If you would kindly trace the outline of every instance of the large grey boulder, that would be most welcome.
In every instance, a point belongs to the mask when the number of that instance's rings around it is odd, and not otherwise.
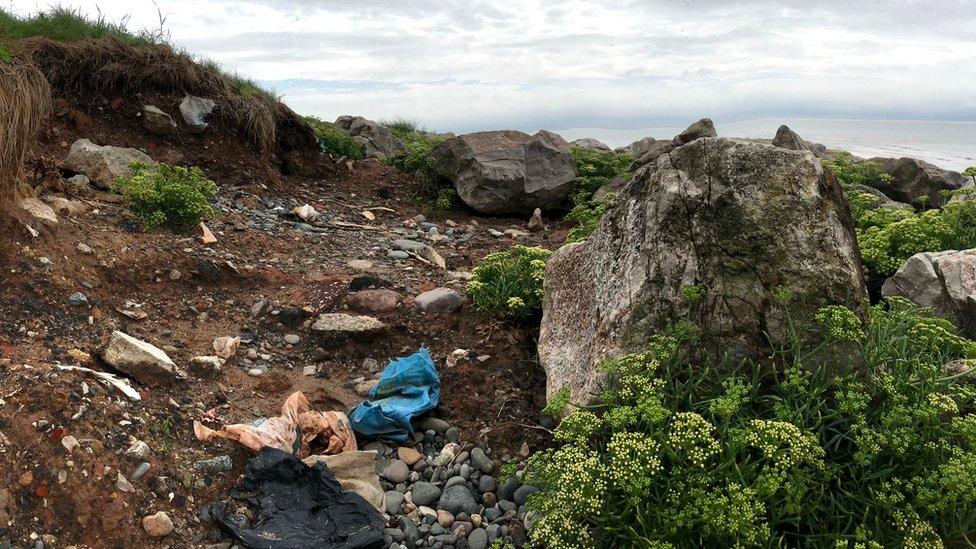
[[[884,172],[891,176],[891,181],[877,183],[878,189],[894,200],[911,204],[917,203],[917,199],[922,196],[926,196],[926,207],[940,207],[946,199],[941,195],[941,191],[949,191],[961,188],[967,183],[968,178],[957,172],[942,169],[936,166],[921,160],[906,157],[898,158],[878,158],[870,158],[868,161],[878,164]]]
[[[653,144],[658,141],[652,137],[645,137],[636,141],[627,146],[615,149],[615,152],[619,154],[627,154],[637,158],[641,156],[647,152]]]
[[[360,146],[364,157],[383,159],[405,148],[403,142],[392,134],[389,128],[378,123],[360,116],[343,115],[337,118],[335,125],[350,135]]]
[[[454,184],[460,198],[470,207],[479,213],[497,215],[510,214],[529,215],[537,208],[543,209],[557,205],[572,191],[577,172],[576,165],[567,142],[557,135],[546,131],[530,135],[518,131],[504,130],[473,133],[459,136],[440,143],[431,152],[439,172]]]
[[[761,356],[768,351],[766,333],[775,339],[784,336],[784,316],[775,296],[777,287],[792,293],[791,310],[797,316],[813,314],[822,305],[837,303],[859,308],[866,293],[850,214],[837,179],[809,152],[797,152],[746,141],[704,137],[677,149],[634,177],[586,241],[561,247],[548,262],[544,283],[543,316],[538,351],[547,376],[547,396],[569,386],[576,401],[588,401],[604,377],[598,365],[605,359],[643,350],[651,338],[674,320],[688,318],[701,328],[704,350],[714,355],[727,351],[740,356]],[[692,303],[681,290],[695,284],[705,289],[701,299]]]
[[[969,338],[976,338],[976,249],[960,251],[924,252],[913,256],[893,275],[882,285],[882,296],[899,296],[907,298],[918,306],[931,308],[936,314],[952,319]]]
[[[778,129],[772,141],[772,145],[790,150],[805,151],[809,151],[819,158],[826,157],[827,149],[825,145],[810,142],[803,139],[786,125],[781,125]]]
[[[602,152],[611,152],[611,148],[607,145],[594,138],[582,138],[570,142],[570,145],[574,147],[578,147],[590,150]]]
[[[128,178],[132,176],[131,164],[137,162],[155,166],[155,161],[145,153],[136,149],[110,146],[99,146],[86,139],[79,139],[72,144],[66,157],[61,166],[64,170],[85,175],[90,179],[93,185],[101,189],[109,189],[117,178]]]
[[[106,364],[143,384],[151,386],[159,386],[171,384],[184,375],[165,352],[149,343],[142,341],[120,331],[114,331],[108,344],[102,352],[101,356]]]
[[[656,141],[640,156],[636,158],[630,165],[629,170],[634,172],[641,168],[654,162],[660,157],[669,153],[676,147],[673,141]]]

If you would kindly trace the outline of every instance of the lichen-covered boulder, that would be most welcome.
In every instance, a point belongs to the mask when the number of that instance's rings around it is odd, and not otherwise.
[[[961,330],[970,338],[976,338],[976,249],[959,251],[923,252],[910,257],[901,268],[885,282],[882,288],[882,295],[886,297],[895,296],[905,297],[920,307],[931,308],[934,313],[952,319]]]
[[[786,125],[781,125],[778,129],[772,141],[772,145],[790,150],[809,151],[819,158],[823,158],[827,154],[827,149],[824,145],[807,141],[802,138],[795,132]]]
[[[942,169],[930,163],[914,158],[903,157],[901,158],[872,158],[868,160],[879,165],[891,177],[890,181],[876,183],[877,188],[893,200],[915,205],[920,197],[924,197],[925,205],[929,207],[940,207],[946,200],[941,191],[950,191],[962,188],[969,180],[960,173]]]
[[[598,365],[602,360],[641,350],[670,322],[688,318],[700,327],[704,349],[715,356],[728,351],[740,356],[762,356],[768,349],[768,337],[783,337],[784,315],[776,297],[778,287],[792,294],[790,308],[796,315],[809,315],[825,304],[844,304],[858,309],[866,293],[850,214],[837,179],[809,152],[798,152],[746,141],[704,137],[678,148],[636,176],[625,188],[588,240],[560,248],[548,262],[544,284],[543,318],[538,348],[541,362],[547,373],[547,396],[569,386],[575,401],[589,401],[603,379]],[[682,289],[688,286],[701,286],[704,295],[693,302]]]
[[[594,138],[580,138],[569,143],[572,146],[600,152],[611,152],[611,148],[609,146]]]
[[[138,149],[96,145],[87,139],[79,139],[73,143],[66,158],[62,163],[62,168],[67,171],[87,176],[96,187],[108,190],[117,178],[128,178],[132,176],[131,164],[135,162],[153,165],[157,164],[152,158]]]
[[[358,116],[343,115],[337,118],[335,125],[350,135],[355,142],[360,146],[364,157],[383,159],[405,148],[404,143],[393,134],[390,129],[377,122]]]
[[[505,130],[473,133],[459,136],[439,143],[431,152],[439,172],[454,184],[460,198],[476,212],[493,215],[516,214],[530,215],[536,207],[544,209],[558,205],[572,190],[578,171],[567,142],[557,135],[544,130],[532,136],[518,131]]]

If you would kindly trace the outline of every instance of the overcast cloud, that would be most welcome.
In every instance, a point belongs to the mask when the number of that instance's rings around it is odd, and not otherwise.
[[[278,91],[296,111],[329,119],[349,112],[379,119],[401,116],[421,120],[431,129],[458,131],[506,127],[522,129],[588,127],[623,129],[682,124],[705,115],[727,122],[772,116],[960,120],[976,120],[976,0],[922,1],[652,0],[636,1],[482,0],[156,0],[172,39],[195,55],[209,57]],[[159,27],[157,8],[148,0],[59,0],[63,4],[116,19],[126,16],[132,30]],[[0,0],[22,14],[48,5],[31,0]]]

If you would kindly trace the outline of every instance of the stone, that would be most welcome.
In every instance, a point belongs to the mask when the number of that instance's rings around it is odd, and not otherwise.
[[[399,459],[403,461],[409,466],[411,467],[423,459],[423,454],[412,447],[404,447],[406,446],[397,448],[397,454]]]
[[[707,118],[702,118],[691,125],[674,138],[674,145],[680,146],[701,138],[717,137],[717,132],[711,119]]]
[[[198,471],[209,474],[215,474],[230,471],[233,467],[233,460],[227,455],[221,455],[210,459],[197,461],[193,463],[193,468]]]
[[[702,351],[714,355],[728,352],[741,357],[766,356],[767,332],[774,340],[784,335],[786,323],[773,291],[787,290],[792,296],[790,305],[793,316],[811,316],[824,304],[844,304],[860,312],[866,293],[852,221],[840,184],[812,155],[748,141],[706,137],[680,147],[635,177],[586,241],[562,246],[548,261],[544,282],[543,316],[538,347],[540,361],[547,374],[547,397],[569,386],[573,402],[588,403],[603,377],[599,364],[605,359],[644,350],[652,337],[675,318],[686,318],[701,328]],[[681,290],[692,284],[706,289],[701,299],[692,303]]]
[[[477,528],[470,533],[467,539],[469,549],[487,549],[489,541],[488,538],[488,534],[486,530],[481,528]]]
[[[392,242],[392,247],[397,250],[410,251],[416,252],[428,246],[424,243],[409,239],[399,239]]]
[[[215,375],[221,372],[225,360],[216,356],[197,356],[190,359],[189,366],[191,373],[200,376],[210,376]]]
[[[825,157],[827,150],[824,145],[812,143],[803,139],[786,125],[781,125],[778,129],[772,141],[772,145],[790,150],[803,151],[809,151],[819,158]]]
[[[423,293],[415,297],[415,302],[418,308],[425,313],[434,314],[448,314],[453,313],[460,309],[463,303],[463,299],[457,291],[449,288],[441,287]]]
[[[392,259],[403,260],[407,259],[411,256],[408,252],[401,250],[390,250],[387,255]]]
[[[492,461],[481,447],[476,447],[471,450],[470,458],[471,457],[471,464],[481,472],[490,474],[493,469]]]
[[[577,139],[569,143],[572,147],[577,147],[600,152],[611,152],[611,148],[607,145],[594,138],[580,138],[582,139]]]
[[[630,181],[629,175],[620,175],[616,176],[596,190],[593,195],[593,200],[599,202],[607,202],[611,195],[616,195],[623,191],[623,190]]]
[[[50,228],[57,227],[59,222],[55,210],[38,198],[28,197],[18,201],[18,205],[23,212],[28,216],[29,221],[36,226],[42,225]]]
[[[882,295],[886,297],[895,296],[905,297],[918,306],[929,308],[937,315],[951,319],[968,338],[976,338],[976,249],[959,251],[923,252],[910,257],[896,273],[886,280],[882,287]]]
[[[137,440],[131,444],[124,454],[127,459],[137,462],[142,462],[148,460],[151,452],[150,447],[144,441]]]
[[[614,152],[621,154],[626,154],[631,156],[636,159],[646,153],[657,141],[654,137],[645,137],[633,142],[629,145],[615,149]]]
[[[144,105],[142,113],[142,117],[143,127],[151,134],[162,137],[171,135],[177,130],[177,124],[171,116],[155,106],[151,105]]]
[[[296,345],[300,343],[301,339],[297,334],[286,334],[283,338],[286,344],[292,345]]]
[[[438,508],[449,512],[456,516],[459,512],[464,512],[470,515],[479,511],[479,506],[475,500],[471,492],[464,484],[449,487],[444,490],[439,501]]]
[[[343,115],[336,119],[335,125],[348,134],[359,144],[364,157],[383,159],[398,151],[406,149],[404,143],[391,132],[386,126],[360,116]]]
[[[441,489],[429,482],[421,481],[414,484],[411,488],[412,500],[416,505],[427,506],[436,503],[441,494]]]
[[[369,289],[347,294],[346,299],[346,303],[349,308],[359,313],[374,314],[385,314],[395,311],[402,298],[397,292],[387,289]]]
[[[891,181],[874,183],[878,189],[893,200],[915,205],[920,197],[925,197],[925,206],[930,207],[940,207],[946,199],[940,192],[960,189],[967,184],[968,179],[960,173],[943,169],[921,160],[903,157],[901,158],[872,158],[867,160],[879,165],[884,172],[891,176]]]
[[[83,293],[79,292],[74,292],[68,299],[68,304],[74,307],[87,306],[89,302],[87,298]]]
[[[451,181],[463,202],[478,213],[495,215],[514,214],[528,215],[536,208],[546,208],[558,205],[572,190],[577,173],[576,165],[567,142],[551,132],[541,131],[531,136],[522,132],[506,130],[472,133],[445,140],[430,151],[437,170]]]
[[[320,315],[311,328],[313,331],[325,334],[366,334],[384,330],[388,327],[384,323],[371,316],[356,316],[343,313],[327,313]]]
[[[187,95],[181,102],[179,106],[181,114],[191,133],[203,133],[209,124],[206,121],[206,117],[209,116],[217,103],[211,99]]]
[[[76,437],[70,435],[66,435],[60,441],[62,445],[69,454],[80,448],[80,444]]]
[[[73,143],[66,157],[61,166],[66,171],[83,174],[89,178],[94,186],[107,191],[117,178],[128,178],[132,177],[131,163],[138,163],[156,165],[155,161],[145,153],[136,149],[110,146],[99,146],[86,139],[79,139]]]
[[[432,430],[439,434],[443,435],[451,427],[449,423],[439,418],[428,416],[421,421],[420,427],[424,430]]]
[[[362,271],[366,271],[372,269],[374,265],[372,261],[366,260],[355,259],[347,261],[347,267],[356,270]]]
[[[399,483],[406,482],[410,475],[410,470],[406,463],[398,459],[395,459],[390,462],[383,471],[382,476],[392,483],[396,484]]]
[[[514,494],[514,501],[516,505],[520,507],[525,504],[530,496],[535,493],[539,492],[539,488],[533,486],[527,485],[523,485],[516,490]]]
[[[642,167],[650,164],[654,162],[659,158],[671,152],[676,146],[673,141],[663,141],[655,141],[643,154],[635,159],[631,164],[629,168],[630,172],[635,172]]]
[[[496,479],[488,474],[486,474],[481,476],[478,480],[478,487],[480,492],[485,493],[494,492],[497,488],[497,483]]]
[[[169,535],[175,530],[171,519],[165,512],[159,511],[157,513],[143,517],[142,522],[143,528],[150,537],[161,538]]]
[[[385,497],[385,508],[387,513],[391,515],[395,515],[399,513],[404,500],[404,494],[394,490],[386,492]]]
[[[455,519],[453,514],[443,509],[436,510],[438,524],[445,528],[449,528],[453,523]]]
[[[165,352],[149,343],[139,340],[120,331],[114,331],[106,348],[102,351],[101,356],[104,361],[113,368],[130,376],[143,384],[151,386],[159,386],[172,384],[183,375],[176,365]]]
[[[538,232],[544,230],[545,226],[543,220],[541,208],[537,208],[533,211],[532,215],[526,225],[528,230],[534,232]]]
[[[53,211],[60,215],[71,217],[79,217],[88,213],[89,209],[88,205],[78,200],[70,199],[56,195],[49,194],[42,197],[42,201],[49,205]]]

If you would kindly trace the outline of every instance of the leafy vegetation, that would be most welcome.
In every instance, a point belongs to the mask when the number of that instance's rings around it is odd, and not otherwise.
[[[344,157],[352,159],[360,159],[363,157],[361,147],[346,133],[333,124],[322,120],[313,116],[306,116],[305,119],[312,127],[322,149],[338,157]]]
[[[418,121],[398,117],[391,120],[381,121],[380,124],[386,127],[398,138],[405,141],[415,138],[416,134],[420,134],[424,131],[422,126]]]
[[[197,224],[204,218],[214,214],[209,202],[217,194],[218,188],[214,182],[206,178],[201,170],[196,167],[187,168],[160,163],[154,166],[138,163],[132,165],[133,177],[126,179],[121,177],[115,181],[114,189],[128,202],[143,225],[147,229],[165,226],[175,230],[184,230]]]
[[[972,200],[949,201],[942,208],[926,210],[920,213],[909,209],[875,208],[876,197],[868,193],[850,190],[846,194],[855,223],[855,230],[863,261],[869,275],[884,277],[890,276],[914,254],[927,251],[939,251],[951,249],[967,249],[976,247],[976,203]],[[969,191],[959,190],[949,194]]]
[[[127,18],[117,22],[109,21],[100,14],[95,18],[86,17],[80,10],[64,7],[55,7],[50,10],[25,17],[19,17],[0,8],[0,36],[13,40],[35,37],[43,37],[60,41],[75,41],[87,38],[101,38],[112,37],[132,45],[142,46],[161,44],[164,37],[161,31],[144,31],[140,33],[133,33],[126,28]]]
[[[882,187],[891,182],[891,176],[883,171],[880,165],[874,162],[860,161],[854,159],[851,153],[842,150],[833,159],[824,161],[824,165],[830,168],[845,188],[854,185],[864,185],[876,188]]]
[[[433,217],[442,217],[454,208],[458,200],[456,190],[440,174],[430,153],[435,146],[442,141],[418,129],[418,123],[400,120],[385,123],[397,137],[404,142],[405,149],[389,156],[384,162],[406,173],[412,174],[422,182],[420,199],[427,203],[426,213]]]
[[[734,546],[889,547],[971,546],[976,520],[976,389],[962,383],[970,374],[947,375],[942,368],[947,361],[975,354],[976,343],[958,336],[950,323],[898,299],[870,308],[866,319],[839,305],[822,309],[811,324],[790,323],[790,336],[778,343],[771,362],[739,361],[724,357],[713,362],[699,352],[693,329],[662,334],[643,352],[603,363],[608,376],[598,406],[576,408],[554,431],[557,447],[531,456],[523,480],[542,489],[528,503],[544,516],[531,532],[532,541],[544,547],[730,547]]]
[[[974,185],[976,185],[976,166],[972,166],[974,167],[969,167],[965,169],[962,173],[964,175],[972,178],[973,180]]]
[[[546,262],[553,252],[541,248],[516,245],[506,251],[493,253],[486,256],[478,266],[473,269],[473,277],[467,287],[467,293],[472,299],[474,308],[483,314],[509,321],[521,321],[537,316],[541,310],[543,291],[542,285]]]
[[[564,219],[577,223],[565,239],[567,243],[580,241],[588,237],[596,228],[600,219],[615,197],[609,196],[601,201],[593,200],[594,193],[614,178],[620,176],[626,176],[628,167],[632,161],[632,157],[611,152],[596,151],[580,147],[573,147],[572,154],[577,166],[578,175],[575,181],[572,197],[572,208]]]

